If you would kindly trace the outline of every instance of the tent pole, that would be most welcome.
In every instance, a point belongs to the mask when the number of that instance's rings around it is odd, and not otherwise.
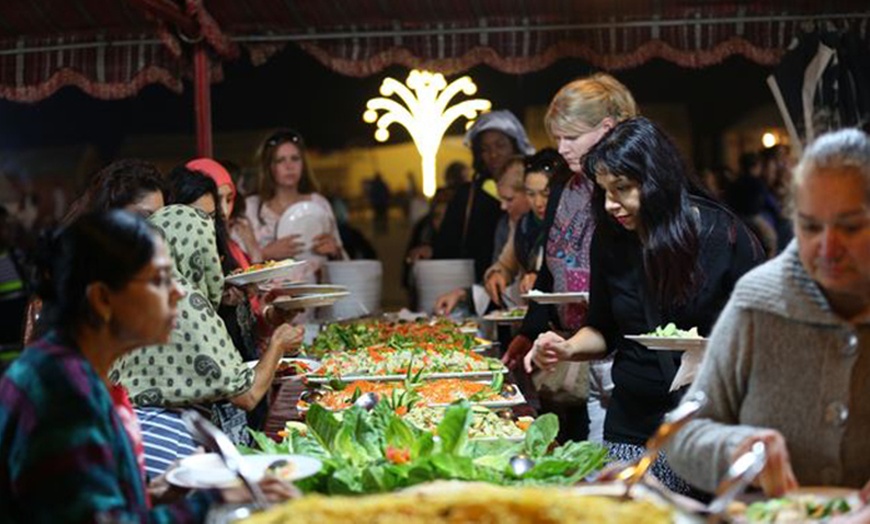
[[[206,46],[202,43],[194,45],[194,96],[197,146],[197,156],[213,158],[212,128],[211,119],[210,76],[209,58]]]

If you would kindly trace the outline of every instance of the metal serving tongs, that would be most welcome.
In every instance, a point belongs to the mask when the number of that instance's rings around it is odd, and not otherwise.
[[[706,403],[707,399],[703,392],[699,391],[686,399],[678,407],[666,414],[662,423],[654,435],[647,440],[645,453],[634,461],[618,463],[606,468],[598,475],[597,480],[602,481],[622,481],[626,487],[624,497],[628,498],[633,486],[640,481],[655,461],[661,449],[682,427],[696,416]]]
[[[767,458],[766,448],[763,442],[756,442],[749,451],[738,457],[730,466],[725,476],[716,489],[716,496],[703,512],[714,517],[720,517],[726,514],[729,504],[738,496],[742,494],[745,490],[755,479],[765,466]],[[718,521],[718,518],[714,518],[710,521]]]
[[[227,468],[239,478],[250,493],[253,501],[258,510],[266,509],[269,505],[268,501],[258,484],[249,477],[244,469],[241,455],[226,434],[197,412],[192,410],[184,410],[180,416],[196,441],[208,449],[214,450],[221,457]]]

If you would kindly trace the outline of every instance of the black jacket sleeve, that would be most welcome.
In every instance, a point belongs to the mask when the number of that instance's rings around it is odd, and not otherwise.
[[[558,326],[558,319],[554,305],[543,305],[530,300],[529,306],[521,327],[518,333],[533,340],[541,333],[551,329],[551,323]],[[564,183],[551,186],[543,227],[546,232],[546,238],[549,239],[549,231],[554,222],[557,208],[564,188]],[[550,240],[545,241],[541,268],[535,283],[534,289],[543,292],[553,292],[553,277],[548,268],[546,243]]]

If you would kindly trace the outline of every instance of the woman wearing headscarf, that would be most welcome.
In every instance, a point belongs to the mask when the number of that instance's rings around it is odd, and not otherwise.
[[[440,259],[470,258],[474,260],[475,281],[482,282],[485,271],[493,263],[494,243],[494,234],[502,213],[496,191],[496,182],[512,157],[533,154],[534,150],[521,123],[510,111],[502,110],[483,114],[466,134],[464,144],[472,149],[474,174],[473,181],[459,186],[445,213],[444,219],[433,246],[433,258]]]
[[[204,408],[235,442],[247,442],[245,412],[253,409],[270,388],[277,365],[292,337],[291,326],[283,325],[277,328],[256,366],[251,368],[245,364],[234,346],[223,321],[216,313],[216,306],[220,303],[224,282],[215,242],[214,222],[202,211],[183,205],[169,205],[153,214],[148,220],[162,232],[170,249],[174,263],[173,274],[186,294],[178,306],[179,314],[168,344],[140,348],[120,358],[113,368],[112,379],[128,388],[143,428],[149,473],[159,474],[174,460],[193,453],[192,441],[180,421],[177,408],[191,406]]]
[[[219,198],[219,205],[229,233],[237,233],[245,229],[249,234],[237,235],[245,240],[244,249],[228,234],[227,239],[227,246],[238,267],[244,269],[250,266],[252,260],[261,260],[261,254],[257,243],[250,225],[245,218],[235,229],[231,225],[234,207],[237,196],[237,190],[230,174],[225,167],[215,160],[208,158],[197,158],[186,163],[185,167],[192,170],[201,172],[215,182]]]

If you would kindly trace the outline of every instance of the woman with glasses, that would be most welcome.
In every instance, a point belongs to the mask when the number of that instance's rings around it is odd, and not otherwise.
[[[184,292],[172,279],[172,263],[166,243],[142,219],[120,210],[79,216],[54,239],[40,269],[40,294],[45,300],[44,322],[49,329],[42,338],[28,346],[0,380],[0,509],[0,522],[202,522],[211,502],[239,501],[238,490],[196,492],[168,506],[149,499],[141,456],[141,440],[136,421],[122,388],[109,381],[109,370],[115,361],[141,345],[167,342]],[[290,487],[270,481],[265,486],[274,497],[287,498]]]
[[[193,443],[189,433],[180,421],[180,408],[195,407],[205,411],[236,442],[247,442],[245,413],[255,408],[269,390],[279,361],[285,352],[295,347],[297,335],[292,327],[285,324],[276,329],[255,366],[250,367],[244,363],[216,309],[223,295],[224,277],[216,246],[215,223],[203,211],[187,205],[169,205],[150,216],[149,220],[163,235],[169,247],[173,265],[173,274],[186,295],[178,304],[179,313],[168,343],[142,347],[126,354],[117,360],[111,373],[112,380],[127,387],[145,434],[146,465],[150,475],[160,474],[175,460],[193,453]]]
[[[659,426],[665,413],[675,407],[685,389],[673,385],[683,352],[652,350],[624,336],[645,334],[670,322],[685,330],[695,327],[702,336],[708,334],[739,277],[764,259],[764,252],[748,228],[732,213],[708,197],[695,177],[689,174],[675,145],[659,127],[641,116],[616,124],[583,156],[583,172],[595,180],[592,201],[597,223],[590,249],[591,264],[589,310],[584,326],[567,340],[552,331],[539,335],[525,361],[527,371],[531,371],[533,363],[545,373],[559,362],[588,360],[614,355],[612,370],[614,387],[604,423],[604,440],[612,459],[631,461],[645,453],[644,444]],[[686,493],[689,487],[672,472],[662,457],[653,466],[652,473],[672,490]]]
[[[318,184],[307,161],[305,144],[301,135],[291,130],[276,132],[265,140],[258,152],[260,167],[257,193],[246,198],[246,212],[262,251],[263,260],[278,260],[306,255],[314,255],[314,261],[345,258],[335,217],[328,200],[318,193]],[[316,212],[327,216],[329,230],[315,236],[310,246],[304,246],[298,233],[278,238],[278,225],[282,215],[292,206],[302,202],[309,202],[317,206]],[[311,269],[315,271],[320,268],[316,264]]]
[[[524,173],[522,190],[530,210],[520,217],[513,231],[511,239],[505,246],[495,264],[488,269],[485,278],[486,289],[491,298],[497,305],[501,305],[501,295],[515,277],[520,279],[518,289],[520,294],[528,293],[533,287],[543,259],[543,249],[546,232],[543,223],[551,185],[561,185],[572,175],[564,160],[555,149],[547,148],[527,158],[523,163]]]

